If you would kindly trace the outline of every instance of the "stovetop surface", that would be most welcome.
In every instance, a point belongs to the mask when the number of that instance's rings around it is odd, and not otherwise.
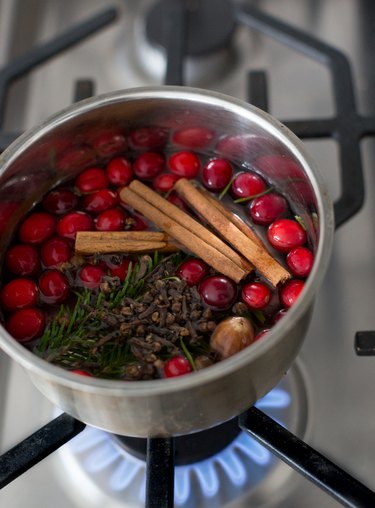
[[[375,384],[375,359],[356,357],[353,345],[355,331],[375,328],[374,302],[375,298],[375,241],[374,228],[375,206],[375,141],[369,138],[362,143],[366,190],[365,206],[357,215],[337,231],[330,266],[322,288],[317,295],[313,319],[300,354],[308,397],[308,424],[304,439],[374,490],[375,424],[375,401],[372,388]],[[163,58],[139,42],[141,27],[137,14],[151,2],[113,0],[110,4],[118,7],[120,15],[113,25],[45,65],[15,85],[8,98],[7,129],[17,131],[34,126],[72,101],[74,79],[94,78],[97,94],[127,87],[162,83]],[[326,117],[334,114],[329,73],[324,67],[262,35],[242,27],[235,34],[233,58],[228,58],[223,65],[212,62],[212,72],[202,72],[202,65],[188,64],[186,84],[208,88],[246,99],[246,71],[250,69],[266,69],[269,78],[270,112],[281,120],[312,117]],[[367,115],[375,114],[375,69],[373,65],[375,5],[372,1],[330,0],[321,1],[265,0],[248,3],[308,32],[344,51],[351,60],[359,112]],[[46,40],[76,22],[84,19],[109,5],[105,0],[28,0],[24,1],[0,0],[0,60],[3,64],[41,40]],[[0,352],[0,451],[4,451],[51,419],[54,409],[32,385],[24,371]],[[72,497],[66,493],[59,454],[54,454],[0,492],[0,504],[9,508],[74,508]],[[277,495],[265,506],[296,507],[333,507],[339,504],[294,472],[289,480],[290,492],[284,501]],[[339,194],[337,150],[334,141],[305,141],[308,148],[318,163],[334,200]],[[147,67],[150,59],[154,66]]]

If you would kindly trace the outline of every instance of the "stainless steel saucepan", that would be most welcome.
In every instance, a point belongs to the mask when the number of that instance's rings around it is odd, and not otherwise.
[[[12,338],[4,328],[0,326],[0,347],[27,370],[33,382],[46,397],[63,410],[85,423],[118,434],[141,437],[181,435],[210,427],[237,415],[252,405],[276,385],[294,361],[304,338],[310,319],[314,297],[325,274],[330,255],[334,225],[332,205],[321,178],[303,145],[286,127],[264,112],[239,100],[218,93],[190,88],[165,86],[126,90],[95,97],[71,106],[20,137],[0,156],[0,223],[1,243],[0,252],[2,256],[21,217],[51,188],[74,177],[86,166],[103,162],[125,143],[142,145],[142,135],[156,145],[180,138],[180,133],[203,127],[210,133],[201,149],[208,155],[220,154],[239,164],[247,164],[260,171],[284,193],[298,215],[305,221],[310,242],[315,251],[315,263],[304,289],[297,302],[264,338],[233,357],[200,371],[176,378],[136,382],[105,380],[74,375],[39,358]],[[138,139],[129,134],[137,132]]]

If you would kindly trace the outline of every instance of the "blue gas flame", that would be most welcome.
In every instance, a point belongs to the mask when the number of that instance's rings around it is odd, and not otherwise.
[[[222,499],[223,495],[220,488],[225,477],[226,491],[226,501],[231,500],[245,489],[253,487],[260,482],[272,465],[273,457],[271,453],[244,432],[241,432],[227,447],[214,456],[193,464],[175,467],[175,506],[183,507],[192,501],[192,495],[200,497],[195,504],[201,506],[208,506],[216,497]],[[108,434],[97,429],[89,427],[68,444],[74,456],[81,457],[81,462],[83,467],[90,476],[105,472],[109,489],[115,493],[121,493],[124,500],[128,489],[133,489],[136,481],[139,486],[138,499],[140,506],[144,506],[145,493],[146,466],[144,461],[137,458],[119,447]],[[270,392],[255,405],[278,421],[278,412],[291,404],[291,396],[283,388],[277,387]]]

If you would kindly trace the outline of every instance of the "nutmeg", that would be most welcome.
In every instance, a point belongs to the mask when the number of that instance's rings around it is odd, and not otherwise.
[[[247,318],[239,316],[231,317],[225,319],[218,324],[210,339],[210,345],[211,349],[220,355],[222,359],[227,358],[242,350],[251,344],[254,340],[255,335],[253,327],[251,323]]]

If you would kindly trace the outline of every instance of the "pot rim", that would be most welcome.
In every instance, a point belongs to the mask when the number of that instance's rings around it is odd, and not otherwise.
[[[166,394],[213,382],[219,378],[224,377],[254,361],[271,349],[281,340],[285,340],[294,325],[304,314],[312,303],[315,293],[322,282],[328,265],[333,243],[334,221],[333,206],[321,174],[301,140],[279,121],[264,111],[239,99],[218,92],[190,87],[164,85],[132,88],[99,95],[76,103],[47,118],[42,124],[27,131],[14,141],[0,156],[0,176],[13,161],[29,146],[35,143],[52,129],[76,116],[94,109],[120,102],[147,99],[183,99],[207,104],[226,109],[248,119],[253,119],[259,125],[284,144],[296,158],[306,173],[313,188],[317,200],[320,231],[318,246],[313,267],[302,292],[296,303],[262,340],[256,342],[239,353],[208,368],[175,378],[135,381],[111,380],[79,376],[43,360],[12,338],[0,324],[0,346],[5,352],[29,371],[43,377],[47,376],[54,381],[67,387],[77,389],[84,392],[115,396],[133,397]]]

